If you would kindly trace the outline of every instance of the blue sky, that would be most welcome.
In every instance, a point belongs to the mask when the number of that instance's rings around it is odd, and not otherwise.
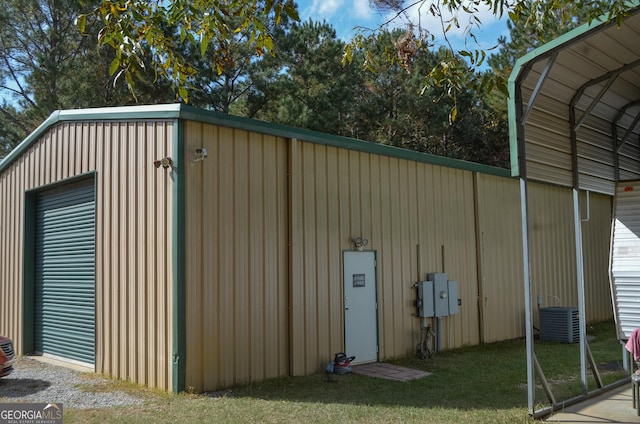
[[[390,16],[385,16],[370,7],[369,0],[297,0],[301,20],[305,21],[309,19],[320,22],[325,20],[335,28],[339,38],[348,41],[355,32],[352,28],[359,26],[370,28],[375,28],[380,24],[389,20]],[[474,28],[473,32],[480,44],[479,48],[488,49],[495,45],[500,35],[508,35],[506,24],[506,17],[499,21],[487,8],[485,12],[482,8],[477,15],[483,24],[480,28]],[[443,42],[441,22],[432,17],[428,12],[420,12],[415,8],[408,12],[414,22],[418,22],[416,17],[420,16],[420,23],[437,36],[436,42]],[[455,49],[461,49],[465,47],[464,28],[469,21],[470,16],[464,12],[460,12],[458,18],[460,25],[460,29],[452,28],[447,35]],[[471,50],[478,48],[474,41],[466,37],[467,49]],[[399,25],[406,21],[396,19]]]

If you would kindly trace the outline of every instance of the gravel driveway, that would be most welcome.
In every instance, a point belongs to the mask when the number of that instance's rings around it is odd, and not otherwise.
[[[65,367],[51,364],[27,357],[20,357],[15,360],[13,373],[6,377],[0,379],[0,403],[18,402],[53,403],[61,402],[64,408],[89,409],[142,404],[143,400],[121,391],[93,391],[79,388],[95,385],[103,385],[107,380],[99,376],[93,376],[89,378],[81,372]]]

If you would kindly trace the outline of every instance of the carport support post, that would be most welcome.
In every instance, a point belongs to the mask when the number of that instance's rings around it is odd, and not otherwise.
[[[578,291],[579,328],[580,340],[580,356],[581,372],[582,388],[583,394],[587,394],[587,385],[586,348],[586,327],[584,285],[584,274],[583,257],[582,240],[581,221],[579,203],[579,190],[574,187],[573,190],[574,214],[575,236],[576,258],[576,267]]]
[[[584,286],[584,266],[582,238],[582,223],[580,215],[579,192],[579,167],[577,141],[577,129],[580,124],[576,124],[576,115],[575,104],[580,95],[579,92],[574,97],[571,102],[569,110],[571,152],[573,180],[573,187],[572,191],[573,197],[576,264],[576,271],[578,298],[578,307],[579,327],[581,376],[582,386],[582,393],[587,395],[587,371],[586,366],[587,362],[586,331],[586,316]]]
[[[528,407],[531,415],[534,415],[535,389],[534,358],[533,320],[532,315],[531,290],[529,254],[528,223],[528,211],[527,207],[528,201],[526,177],[521,176],[520,181],[521,213],[521,219],[523,243],[523,269],[525,305],[525,322],[527,369]]]

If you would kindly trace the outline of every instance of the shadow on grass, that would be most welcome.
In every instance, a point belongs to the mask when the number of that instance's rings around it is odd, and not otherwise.
[[[527,408],[527,387],[525,341],[520,339],[458,349],[437,354],[433,359],[425,360],[410,358],[400,358],[390,362],[398,365],[427,371],[433,374],[420,379],[406,382],[393,381],[354,374],[332,375],[333,382],[328,382],[325,373],[302,377],[284,377],[232,388],[227,395],[236,398],[244,397],[291,402],[333,403],[354,405],[397,406],[418,408],[477,409],[495,410]],[[540,352],[539,358],[557,401],[566,400],[581,394],[580,366],[578,344],[544,343],[536,342],[536,352]],[[620,360],[620,347],[610,323],[603,323],[604,329],[594,330],[597,334],[593,349],[605,385],[624,377]],[[538,383],[536,391],[536,403],[543,404],[548,401]],[[596,388],[595,383],[590,382],[589,391]]]
[[[428,371],[433,374],[423,378],[406,382],[394,381],[354,374],[332,375],[333,382],[328,382],[325,373],[310,376],[280,378],[233,388],[231,396],[295,402],[340,403],[355,405],[397,406],[421,408],[445,408],[468,409],[473,408],[498,409],[526,408],[526,364],[523,350],[519,349],[520,342],[510,342],[497,345],[481,346],[444,353],[426,361],[410,358],[395,360],[394,364]]]

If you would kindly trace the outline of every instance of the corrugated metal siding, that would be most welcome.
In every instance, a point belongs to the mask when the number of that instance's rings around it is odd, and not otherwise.
[[[0,331],[14,338],[17,354],[24,354],[22,347],[22,318],[22,269],[24,245],[23,238],[25,191],[95,170],[97,183],[96,204],[97,209],[96,276],[96,371],[166,389],[171,389],[172,355],[172,261],[171,257],[172,199],[173,182],[167,170],[153,168],[153,160],[172,155],[174,122],[93,122],[89,123],[61,123],[51,128],[0,175],[1,208],[0,214],[1,312]]]
[[[638,67],[631,65],[638,59],[637,40],[640,17],[637,7],[625,20],[623,24],[617,25],[609,22],[594,26],[585,25],[556,39],[518,61],[511,76],[513,92],[510,116],[515,125],[515,109],[526,110],[525,104],[535,101],[526,122],[521,122],[524,139],[516,142],[526,144],[526,174],[528,179],[559,184],[569,188],[573,186],[572,174],[574,170],[569,156],[563,153],[571,151],[573,123],[570,123],[570,106],[575,103],[575,123],[579,125],[576,135],[579,179],[580,189],[612,195],[615,189],[612,126],[620,118],[618,137],[621,137],[636,116],[633,103],[638,97],[640,90],[636,82],[639,76]],[[637,154],[627,156],[623,169],[623,174],[637,174],[638,165],[629,166],[638,159]],[[547,72],[542,85],[536,87],[543,72]],[[637,139],[638,133],[636,128],[631,133],[631,139]],[[519,84],[522,86],[522,97],[517,93]],[[531,98],[535,86],[537,98]]]
[[[567,71],[571,68],[556,62],[552,72],[544,84],[545,90],[540,92],[526,126],[527,178],[532,180],[557,184],[567,187],[573,187],[573,170],[569,132],[569,108],[564,104],[570,100],[574,92],[553,77],[557,73],[573,74],[575,70]],[[589,116],[576,133],[580,174],[579,179],[581,188],[611,195],[613,189],[612,142],[603,144],[602,140],[612,139],[610,124],[596,116]],[[535,64],[529,76],[522,86],[523,98],[528,100],[546,63],[543,61]],[[581,118],[584,112],[577,108],[577,119]],[[585,100],[591,101],[592,97],[584,96]],[[553,137],[547,135],[552,133]]]
[[[640,157],[640,141],[637,136],[630,136],[625,142],[620,149],[618,157],[619,161],[619,174],[620,172],[619,180],[623,181],[626,180],[632,180],[640,178],[640,170],[637,165],[637,158]],[[617,126],[617,135],[619,139],[626,134],[628,127],[632,124],[627,122],[627,126]]]
[[[367,248],[377,252],[380,359],[411,353],[420,337],[420,320],[415,316],[413,284],[430,272],[445,272],[457,282],[462,303],[459,315],[443,319],[441,339],[443,350],[485,341],[501,340],[524,335],[521,238],[518,182],[430,164],[189,121],[184,122],[186,212],[186,387],[199,391],[286,374],[304,374],[320,370],[344,344],[342,280],[342,251],[352,249],[352,237],[361,236],[370,240]],[[169,170],[153,168],[153,160],[173,155],[173,123],[155,122],[57,124],[0,175],[0,194],[5,208],[0,208],[1,314],[0,330],[20,341],[22,330],[21,312],[24,191],[89,171],[97,171],[97,371],[155,386],[171,388],[172,354],[172,263],[173,180]],[[568,306],[576,299],[571,190],[535,184],[530,187],[533,294],[542,293],[547,304],[554,304],[556,295]],[[587,305],[605,316],[608,297],[589,285],[601,281],[601,252],[608,256],[608,242],[601,246],[607,213],[608,196],[593,196],[591,222],[584,224],[585,256],[599,263],[587,266]],[[207,147],[208,159],[189,165],[196,148]],[[501,320],[495,310],[502,301]]]
[[[199,391],[212,389],[246,381],[253,381],[289,374],[288,296],[287,161],[287,141],[281,138],[188,121],[185,130],[185,160],[194,159],[195,148],[205,147],[209,158],[186,167],[186,299],[187,355],[186,386]]]
[[[535,307],[536,298],[539,294],[544,298],[541,307],[550,306],[570,306],[577,307],[577,300],[575,238],[573,222],[573,204],[571,190],[555,186],[529,184],[529,233],[531,273],[532,301]]]
[[[462,303],[459,315],[444,318],[440,336],[443,350],[481,342],[479,295],[483,290],[484,342],[524,336],[524,318],[519,181],[295,140],[279,139],[205,124],[187,123],[185,156],[189,158],[197,147],[206,147],[210,157],[187,169],[187,386],[202,391],[236,383],[290,373],[297,375],[319,371],[334,353],[344,349],[342,251],[353,249],[352,238],[360,236],[370,240],[366,248],[377,252],[378,303],[380,359],[411,353],[420,338],[420,323],[413,306],[418,269],[423,280],[428,272],[445,272],[457,282]],[[571,190],[539,184],[531,188],[533,249],[532,271],[535,279],[549,282],[536,285],[534,291],[572,301],[576,289]],[[591,201],[593,226],[606,221],[606,195]],[[585,253],[605,259],[604,272],[600,264],[587,272],[606,278],[607,242]],[[248,300],[270,321],[270,327],[261,327]],[[608,301],[599,291],[589,307],[599,308]],[[594,235],[586,228],[585,241],[601,239],[602,227]],[[257,287],[253,278],[266,270]],[[270,351],[262,345],[270,339]]]
[[[17,199],[15,193],[22,193],[24,189],[24,183],[21,177],[22,172],[5,172],[0,175],[0,193],[2,197],[0,212],[0,309],[0,333],[13,338],[15,351],[17,355],[23,354],[20,341],[23,327],[22,314],[23,294],[21,284],[23,277],[22,255],[23,249],[23,239],[22,223],[24,212],[24,202]],[[13,167],[19,169],[25,162],[24,157]]]
[[[610,243],[612,212],[612,198],[607,195],[591,193],[587,208],[586,196],[584,191],[581,195],[581,206],[583,246],[585,289],[585,305],[587,313],[586,318],[587,322],[599,322],[613,319],[613,310],[608,276],[609,258],[609,251],[608,247]]]
[[[293,274],[292,305],[305,305],[300,310],[294,306],[292,320],[292,368],[295,375],[315,371],[343,346],[342,251],[353,249],[352,238],[361,236],[370,240],[367,248],[377,252],[380,359],[411,353],[420,336],[420,320],[416,317],[413,305],[416,295],[413,285],[418,279],[417,245],[421,246],[420,262],[422,278],[426,279],[427,272],[449,272],[449,278],[459,282],[459,294],[463,301],[460,314],[443,320],[442,347],[447,348],[478,342],[473,182],[472,173],[386,157],[297,141],[292,160],[294,182],[292,208],[297,249],[293,251],[292,262]]]
[[[613,235],[611,247],[611,292],[615,299],[616,314],[618,330],[618,334],[621,339],[628,339],[633,331],[640,326],[640,310],[638,306],[640,299],[640,204],[638,200],[640,195],[640,181],[627,181],[619,183],[616,190],[615,209],[615,219],[613,227]]]
[[[575,234],[573,220],[573,198],[571,189],[548,185],[530,184],[529,195],[529,228],[531,263],[532,298],[535,309],[538,294],[543,297],[541,307],[556,306],[578,307],[578,298],[576,269]],[[605,248],[610,230],[611,204],[610,197],[591,193],[590,203],[591,219],[582,223],[584,273],[585,277],[585,298],[587,310],[587,322],[601,321],[612,318],[611,300],[607,290],[607,274],[608,254]],[[582,219],[586,219],[587,215],[585,191],[580,193],[580,205]]]
[[[518,181],[486,175],[478,175],[478,213],[480,268],[483,299],[484,340],[488,342],[524,336],[525,322],[524,304],[520,196]],[[568,189],[550,185],[529,183],[529,230],[531,257],[532,299],[534,310],[534,326],[537,322],[537,294],[542,296],[542,307],[553,306],[577,306],[577,287],[575,262],[572,191]],[[585,287],[586,315],[587,322],[597,322],[613,318],[608,283],[608,249],[611,213],[611,200],[609,196],[591,193],[588,211],[585,192],[581,196],[581,211],[584,221],[582,225]]]
[[[478,216],[478,235],[479,273],[481,281],[481,293],[483,329],[484,342],[490,342],[521,337],[526,327],[525,317],[522,252],[523,252],[519,185],[517,180],[479,174],[477,178]]]

